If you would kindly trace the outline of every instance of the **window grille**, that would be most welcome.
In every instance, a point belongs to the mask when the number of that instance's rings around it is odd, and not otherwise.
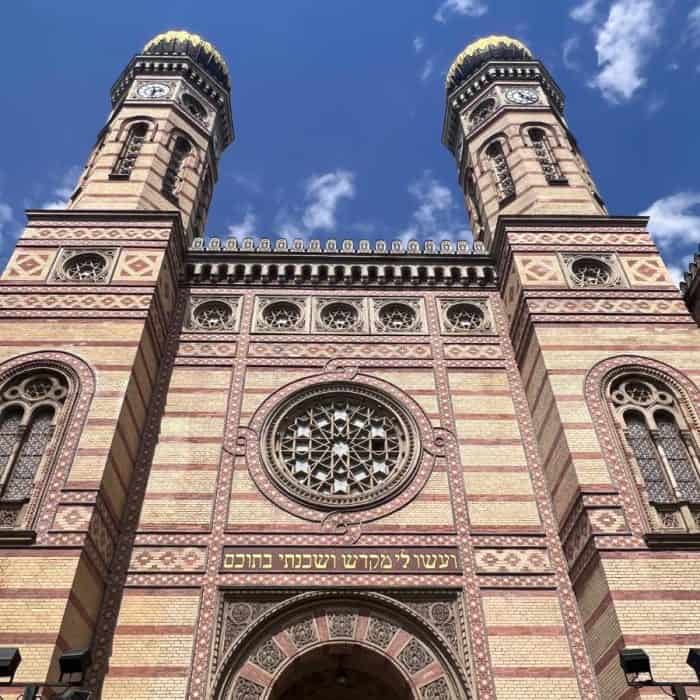
[[[171,198],[175,198],[179,191],[182,183],[185,160],[191,151],[191,145],[184,137],[178,137],[175,142],[168,166],[164,177],[162,190],[165,195]]]
[[[134,125],[129,129],[125,143],[112,171],[112,175],[121,178],[129,179],[146,138],[149,126],[145,123],[139,123]]]
[[[515,186],[507,160],[502,146],[500,142],[496,141],[491,144],[486,150],[486,154],[489,160],[491,170],[495,183],[500,201],[504,202],[515,196]]]
[[[68,391],[67,382],[61,374],[47,370],[39,370],[16,376],[0,392],[0,498],[0,527],[13,527],[17,525],[23,506],[30,500],[35,479],[53,436],[57,416],[63,407]]]
[[[531,128],[528,133],[534,151],[543,173],[548,183],[558,183],[565,182],[557,160],[545,131],[540,128]]]
[[[700,519],[700,477],[697,446],[679,401],[667,385],[655,379],[637,376],[623,376],[612,384],[610,394],[613,406],[626,442],[638,468],[644,487],[653,523],[659,529],[673,528],[698,531]]]

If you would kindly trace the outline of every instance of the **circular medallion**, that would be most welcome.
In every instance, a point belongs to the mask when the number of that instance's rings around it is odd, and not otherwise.
[[[366,386],[343,382],[323,385],[300,391],[282,404],[267,419],[262,431],[262,452],[265,465],[275,482],[292,497],[312,507],[332,509],[364,507],[389,498],[406,485],[416,470],[420,451],[417,428],[413,419],[406,410],[386,395]]]

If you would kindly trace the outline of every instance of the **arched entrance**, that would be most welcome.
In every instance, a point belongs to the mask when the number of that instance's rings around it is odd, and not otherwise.
[[[456,638],[451,644],[416,611],[400,602],[378,593],[349,592],[339,595],[328,592],[310,592],[295,596],[269,609],[257,618],[226,651],[213,678],[210,697],[214,700],[414,700],[467,700],[472,697],[466,670],[469,666],[465,650],[455,648]],[[450,613],[445,603],[435,603],[434,617],[444,620]]]
[[[320,646],[303,655],[286,668],[274,684],[269,695],[270,700],[375,700],[412,700],[413,696],[408,681],[396,667],[380,654],[368,648],[355,644],[341,644]]]

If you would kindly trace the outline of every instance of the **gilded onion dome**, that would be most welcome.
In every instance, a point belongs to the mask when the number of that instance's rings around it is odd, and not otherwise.
[[[170,30],[157,35],[147,42],[143,49],[141,54],[167,56],[184,54],[190,57],[212,77],[227,88],[230,88],[229,71],[223,56],[212,44],[196,34],[181,30]]]
[[[456,57],[447,74],[446,83],[446,90],[449,94],[472,76],[482,65],[491,60],[530,60],[534,57],[528,47],[518,40],[507,36],[492,35],[478,39],[470,44]]]

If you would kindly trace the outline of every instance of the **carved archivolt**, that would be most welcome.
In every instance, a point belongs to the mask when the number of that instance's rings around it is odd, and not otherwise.
[[[230,603],[239,622],[244,618],[248,620],[248,626],[230,646],[221,660],[213,680],[211,698],[217,700],[269,699],[279,679],[295,662],[325,646],[342,645],[346,648],[356,646],[380,656],[399,674],[415,699],[447,700],[472,698],[467,674],[468,661],[460,659],[447,642],[416,612],[407,605],[375,593],[357,593],[340,596],[323,592],[303,593],[282,603],[257,604],[256,610],[245,608],[251,604],[240,602]]]

